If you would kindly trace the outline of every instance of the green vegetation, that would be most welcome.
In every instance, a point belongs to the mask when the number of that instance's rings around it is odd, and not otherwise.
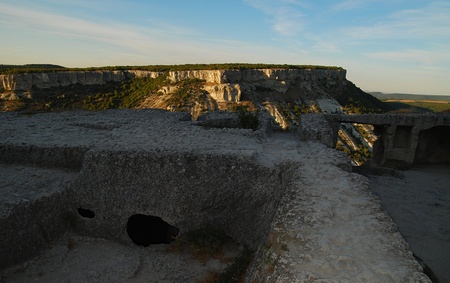
[[[336,149],[344,152],[350,156],[355,162],[359,164],[363,164],[369,160],[372,156],[372,154],[369,148],[361,144],[360,144],[358,149],[354,150],[348,149],[350,148],[344,147],[341,143],[337,143]]]
[[[124,81],[112,90],[107,92],[101,92],[87,97],[83,102],[83,107],[92,110],[96,110],[116,108],[130,108],[135,107],[147,97],[155,94],[160,88],[168,83],[167,78],[167,74],[154,78],[135,78]]]
[[[372,92],[368,92],[372,95],[380,100],[384,101],[385,100],[413,100],[417,101],[424,100],[428,100],[445,101],[450,102],[450,96],[448,95],[433,95],[417,94],[395,93],[390,93]]]
[[[58,65],[46,64],[37,64],[15,65],[6,65],[0,64],[0,74],[10,74],[25,73],[46,72],[52,72],[66,70],[66,68]]]
[[[426,95],[416,94],[394,93],[388,93],[372,92],[371,94],[381,100],[393,110],[399,112],[405,113],[407,112],[412,113],[429,112],[431,111],[437,113],[447,111],[450,107],[450,96],[440,95]]]
[[[366,93],[357,87],[352,83],[348,82],[345,87],[341,94],[335,97],[339,104],[343,106],[345,112],[354,114],[369,113],[380,113],[385,112],[391,110],[390,105],[385,104],[376,98]]]
[[[450,109],[450,103],[440,103],[424,101],[416,101],[414,102],[408,102],[407,104],[411,105],[415,107],[425,108],[430,110],[434,112],[442,112]]]
[[[3,104],[8,103],[15,103],[17,107],[9,106],[9,108],[29,112],[42,112],[67,110],[84,108],[91,110],[98,110],[116,108],[132,108],[138,106],[147,96],[154,95],[164,85],[168,84],[166,75],[155,78],[135,78],[126,80],[119,83],[108,83],[104,85],[82,85],[78,84],[65,87],[57,87],[46,89],[35,88],[31,92],[32,99],[22,99],[19,101],[3,101]]]
[[[259,124],[258,113],[259,115],[258,111],[253,112],[249,111],[248,111],[247,107],[246,107],[239,105],[234,108],[234,111],[236,111],[238,115],[240,122],[240,126],[245,129],[251,129],[256,130]]]
[[[438,113],[443,112],[450,109],[450,103],[441,102],[423,101],[419,101],[400,100],[396,101],[383,102],[391,106],[394,110],[399,111],[401,110],[406,111],[419,113],[424,112],[433,112]]]
[[[228,63],[224,63],[220,64],[195,64],[173,65],[159,65],[137,66],[111,66],[82,68],[67,68],[57,65],[41,64],[19,65],[0,65],[0,74],[12,74],[36,72],[46,72],[69,71],[91,71],[108,70],[112,71],[141,70],[159,72],[176,71],[199,70],[211,70],[234,69],[238,70],[251,69],[320,69],[343,70],[343,68],[335,66],[298,65],[276,64],[268,64]]]
[[[95,93],[105,93],[112,92],[121,85],[118,83],[109,83],[105,85],[82,85],[78,84],[65,87],[56,87],[45,89],[36,88],[31,90],[31,98],[24,98],[19,101],[14,101],[22,106],[19,109],[29,113],[38,112],[58,111],[76,109],[85,108],[84,100],[88,99],[89,95]]]
[[[204,82],[206,81],[194,78],[196,79],[188,79],[180,81],[174,84],[178,89],[173,93],[171,97],[167,99],[167,104],[178,111],[184,111],[188,108],[194,105],[196,101],[202,103],[203,103],[205,98],[206,92],[203,88]]]

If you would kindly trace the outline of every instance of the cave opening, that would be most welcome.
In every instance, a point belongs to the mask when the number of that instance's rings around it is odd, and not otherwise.
[[[86,218],[94,218],[95,216],[95,214],[92,210],[86,209],[80,207],[79,209],[78,207],[78,214],[83,217]]]
[[[420,132],[417,146],[416,150],[414,163],[429,163],[433,164],[442,163],[450,164],[450,126],[437,126]]]
[[[163,220],[159,217],[148,215],[136,214],[129,217],[127,224],[127,232],[132,241],[136,244],[146,247],[153,244],[169,244],[176,239],[175,238],[179,233],[179,229],[171,225]]]

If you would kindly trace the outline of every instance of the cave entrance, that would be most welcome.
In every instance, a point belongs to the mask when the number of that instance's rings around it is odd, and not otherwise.
[[[174,241],[174,237],[178,235],[179,229],[169,224],[163,220],[159,217],[148,215],[136,214],[129,217],[127,224],[127,232],[129,236],[135,244],[147,247],[152,244],[169,244]]]
[[[82,208],[83,207],[79,207],[78,210],[77,209],[79,215],[85,218],[93,218],[95,217],[95,213],[91,210]]]
[[[416,150],[414,163],[445,163],[450,164],[450,126],[437,126],[420,132],[419,137],[418,144]]]

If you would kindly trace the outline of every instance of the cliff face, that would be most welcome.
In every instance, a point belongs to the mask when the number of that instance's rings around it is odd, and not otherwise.
[[[208,83],[217,84],[222,84],[246,82],[253,82],[265,80],[274,85],[280,84],[284,81],[300,80],[309,81],[327,80],[332,81],[341,80],[345,80],[346,70],[313,69],[250,69],[248,70],[205,70],[173,71],[169,72],[168,77],[172,82],[177,82],[182,80],[195,78],[204,80]],[[68,86],[73,84],[90,85],[101,85],[110,82],[119,82],[129,78],[138,77],[136,78],[147,77],[155,78],[163,74],[162,72],[156,72],[133,70],[125,71],[67,71],[47,73],[29,73],[0,75],[0,83],[5,91],[26,91],[35,87],[39,88],[62,87]]]
[[[194,120],[206,112],[218,110],[230,110],[237,106],[249,107],[250,110],[265,110],[281,128],[286,129],[292,126],[297,126],[301,114],[314,112],[341,113],[344,106],[351,110],[362,110],[368,112],[375,112],[383,107],[381,102],[358,88],[346,78],[346,70],[338,68],[286,69],[233,69],[211,70],[192,70],[161,72],[138,70],[100,71],[67,71],[43,73],[31,73],[8,75],[0,75],[0,82],[5,93],[0,94],[0,111],[9,111],[15,107],[15,103],[34,103],[34,109],[49,111],[79,108],[98,109],[135,107],[140,108],[152,108],[188,112]],[[167,75],[167,81],[161,80],[156,89],[151,90],[139,84],[118,86],[124,80],[136,78],[158,78]],[[341,137],[341,146],[351,152],[359,149],[359,142],[347,142]],[[354,132],[353,125],[342,129],[342,137],[347,136]],[[125,89],[139,89],[139,96],[133,97]],[[198,78],[201,82],[189,81]],[[127,103],[121,103],[126,100],[130,97]],[[131,107],[129,101],[133,102]]]
[[[120,82],[130,78],[155,78],[166,74],[171,85],[163,86],[159,92],[164,95],[156,96],[149,96],[139,104],[139,108],[159,108],[180,111],[180,105],[172,105],[169,101],[170,97],[177,91],[177,82],[193,79],[204,80],[202,102],[199,102],[197,96],[182,111],[189,109],[194,118],[206,111],[228,109],[230,103],[239,103],[243,101],[249,101],[257,108],[265,108],[274,114],[276,121],[284,128],[290,126],[288,120],[296,120],[294,112],[290,118],[288,107],[298,105],[305,105],[311,107],[316,99],[323,98],[329,99],[338,95],[342,92],[342,87],[347,84],[345,69],[255,69],[199,70],[171,71],[167,73],[135,70],[115,71],[67,71],[43,73],[29,73],[6,75],[0,75],[0,82],[5,93],[1,97],[7,100],[14,100],[23,97],[31,97],[39,90],[41,96],[45,96],[45,90],[52,88],[52,92],[60,92],[64,95],[65,89],[75,86],[85,86],[78,92],[88,94],[92,91],[89,86],[96,86],[97,91],[103,85]],[[61,88],[55,91],[53,88]]]
[[[101,71],[68,71],[41,73],[31,73],[0,75],[0,83],[5,93],[0,96],[5,100],[14,100],[39,96],[45,100],[44,105],[50,105],[53,99],[67,98],[69,88],[76,89],[74,95],[92,96],[106,88],[111,83],[118,83],[131,78],[155,78],[166,75],[170,83],[163,85],[156,96],[150,93],[140,101],[137,107],[142,108],[160,108],[175,111],[185,111],[190,112],[194,119],[206,111],[229,109],[230,104],[247,101],[257,109],[266,109],[271,113],[278,124],[285,128],[296,124],[300,113],[305,112],[340,112],[340,107],[356,101],[366,100],[371,103],[370,108],[374,109],[378,107],[374,98],[360,90],[346,79],[346,69],[318,68],[312,69],[255,69],[197,70],[171,71],[167,73],[137,70]],[[184,100],[183,105],[171,102],[171,97],[179,95],[177,83],[191,79],[199,79],[203,81],[201,90],[197,89],[198,95],[191,95],[190,101]],[[53,94],[57,98],[50,98]],[[118,89],[112,92],[122,91]]]

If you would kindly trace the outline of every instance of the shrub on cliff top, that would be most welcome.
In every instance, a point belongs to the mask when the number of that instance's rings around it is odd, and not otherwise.
[[[254,112],[248,111],[247,107],[241,106],[240,105],[235,107],[234,111],[236,111],[239,117],[240,121],[241,127],[245,129],[249,129],[256,130],[259,124],[258,113],[258,111]]]
[[[115,71],[140,70],[158,72],[176,71],[199,70],[220,70],[235,69],[239,70],[252,69],[318,69],[339,70],[343,70],[343,67],[331,66],[307,65],[270,64],[231,63],[222,63],[220,64],[194,64],[172,65],[159,65],[137,66],[108,66],[100,67],[78,68],[66,68],[58,65],[42,64],[16,65],[0,65],[0,74],[36,73],[43,72],[74,71],[98,71],[102,70],[107,71]]]

